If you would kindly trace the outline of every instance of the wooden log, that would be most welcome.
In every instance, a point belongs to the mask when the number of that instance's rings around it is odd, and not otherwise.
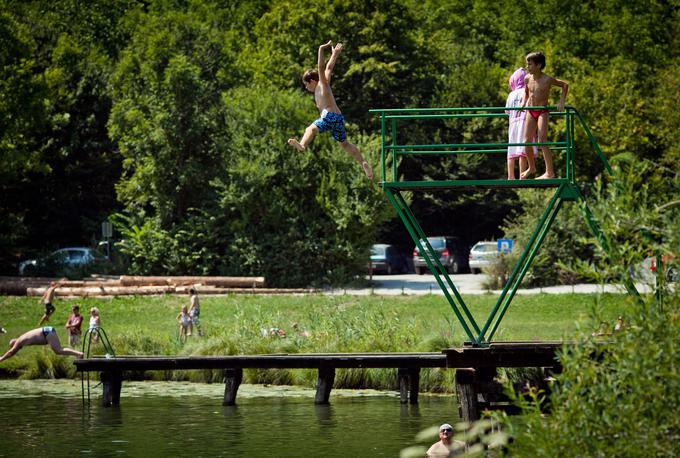
[[[120,279],[123,286],[141,286],[164,285],[184,286],[201,285],[208,285],[224,287],[231,287],[252,288],[264,286],[264,277],[234,277],[212,276],[124,276]]]
[[[240,368],[230,368],[224,370],[225,378],[225,388],[223,404],[226,406],[235,405],[235,402],[238,389],[242,381],[243,375],[243,370]]]
[[[328,404],[331,391],[334,383],[335,373],[335,367],[320,367],[319,370],[318,378],[316,387],[315,404]]]
[[[475,370],[470,368],[460,368],[456,370],[455,382],[456,380],[456,391],[460,408],[460,416],[463,421],[470,422],[475,421],[479,419],[479,415],[477,403],[477,392],[475,384]]]
[[[98,286],[100,287],[84,287],[80,288],[62,287],[58,288],[55,293],[56,297],[87,297],[110,296],[139,295],[148,295],[171,294],[175,293],[175,288],[171,286],[156,286],[134,287]],[[27,296],[42,296],[46,288],[27,288]]]
[[[162,286],[131,286],[127,287],[117,286],[100,286],[98,287],[87,287],[79,288],[61,287],[57,289],[55,295],[58,297],[90,297],[113,296],[142,295],[185,294],[189,291],[184,287]],[[262,294],[266,295],[285,294],[305,294],[317,292],[317,290],[307,289],[263,288],[232,288],[204,287],[197,289],[198,294],[208,295],[225,294]],[[42,287],[28,287],[25,291],[19,294],[38,297],[43,295],[46,288]]]

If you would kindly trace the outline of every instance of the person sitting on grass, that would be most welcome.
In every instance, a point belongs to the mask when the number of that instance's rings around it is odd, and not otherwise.
[[[54,327],[48,326],[45,327],[33,329],[10,341],[10,348],[5,354],[0,357],[1,362],[15,355],[19,350],[25,346],[34,345],[45,345],[49,344],[54,353],[62,355],[73,356],[79,358],[83,358],[83,353],[79,351],[66,347],[62,347],[58,336]]]

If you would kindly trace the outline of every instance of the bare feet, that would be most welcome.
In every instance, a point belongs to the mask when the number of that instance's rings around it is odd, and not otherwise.
[[[537,178],[538,179],[548,179],[555,178],[555,175],[553,174],[548,174],[548,172],[545,173]]]
[[[300,142],[293,138],[289,138],[291,139],[288,139],[287,143],[295,148],[299,151],[303,151],[305,150],[305,146],[300,143]]]
[[[369,180],[372,180],[374,175],[371,167],[368,163],[367,161],[363,161],[361,164],[364,171],[366,175]]]
[[[528,168],[528,169],[521,173],[520,175],[520,179],[528,179],[533,175],[536,173],[535,169]]]

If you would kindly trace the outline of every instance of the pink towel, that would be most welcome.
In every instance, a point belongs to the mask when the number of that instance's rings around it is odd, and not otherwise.
[[[509,77],[509,84],[511,91],[513,91],[519,88],[524,88],[524,81],[526,73],[524,68],[519,68]]]

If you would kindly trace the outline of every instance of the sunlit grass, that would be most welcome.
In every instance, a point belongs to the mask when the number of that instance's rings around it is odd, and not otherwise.
[[[415,296],[328,296],[324,295],[280,296],[229,295],[201,297],[201,321],[205,336],[194,335],[184,344],[180,343],[175,319],[182,304],[188,304],[188,296],[167,296],[145,297],[89,298],[56,301],[57,310],[48,324],[56,326],[63,345],[68,341],[64,326],[72,303],[78,303],[85,316],[91,306],[98,306],[103,325],[117,355],[222,355],[278,353],[436,351],[461,344],[468,339],[444,297],[437,295]],[[625,310],[626,299],[624,295],[540,294],[515,298],[495,336],[495,340],[556,340],[566,338],[595,311],[601,319],[613,320]],[[44,378],[75,377],[70,359],[57,356],[43,347],[29,347],[0,365],[0,376],[9,377]],[[10,338],[36,326],[43,311],[36,298],[0,297],[0,326],[6,327],[9,333],[0,335],[0,348],[7,348]],[[395,370],[367,370],[349,369],[336,371],[336,387],[373,388],[395,388],[397,383]],[[294,384],[312,386],[316,380],[316,370],[245,370],[245,383]],[[130,373],[129,378],[142,378],[221,382],[223,376],[220,370]],[[453,386],[453,371],[430,369],[421,371],[421,388],[428,391],[450,391]],[[481,326],[495,302],[495,295],[465,296],[466,302]],[[269,334],[272,328],[284,329],[285,337]],[[91,354],[104,354],[102,345],[93,345]]]

